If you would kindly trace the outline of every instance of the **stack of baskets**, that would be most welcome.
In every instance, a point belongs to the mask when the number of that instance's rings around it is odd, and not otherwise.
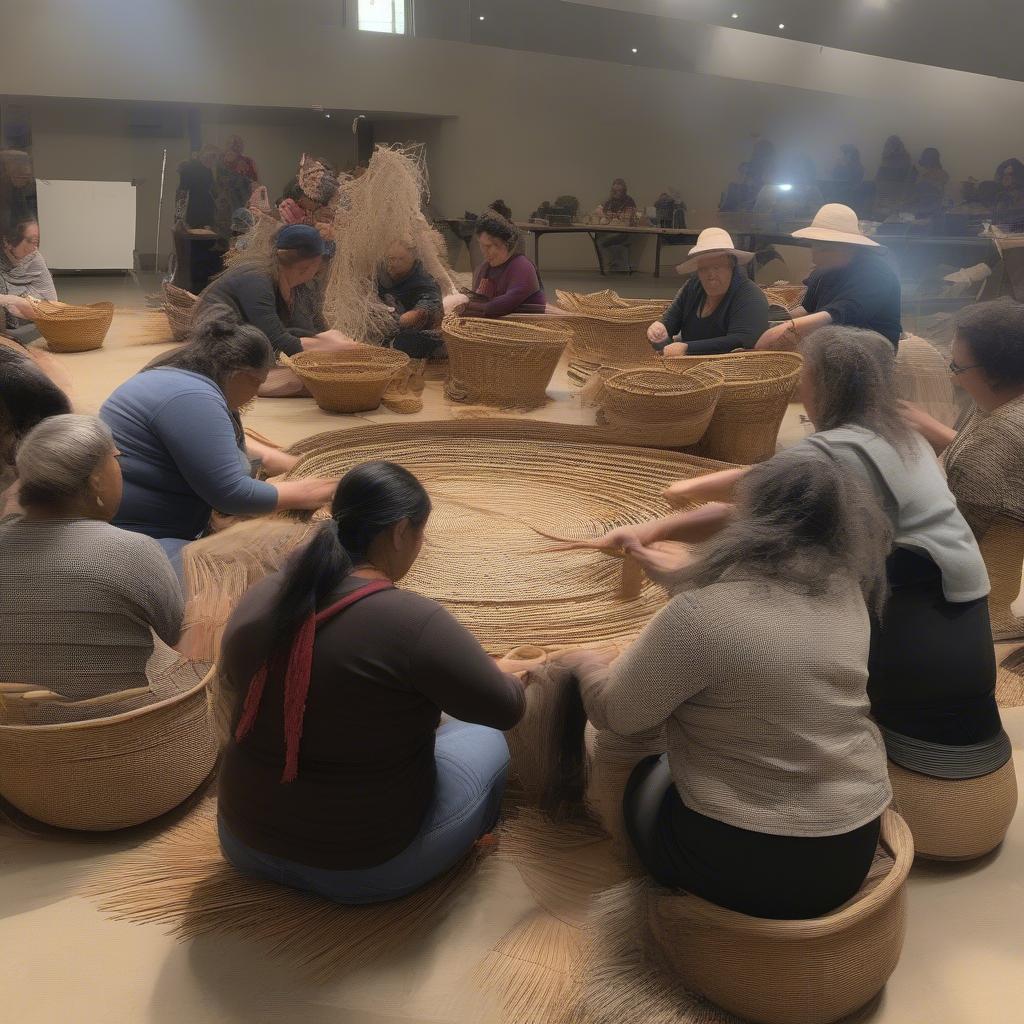
[[[647,331],[651,323],[661,318],[668,307],[668,300],[627,300],[610,291],[586,294],[557,291],[558,305],[572,315],[573,342],[570,354],[570,377],[574,383],[583,384],[600,365],[656,363],[657,355],[647,339]]]
[[[634,445],[680,448],[699,443],[712,422],[725,382],[724,375],[712,366],[697,365],[681,373],[656,367],[625,370],[610,375],[603,383],[599,397],[599,422],[614,428],[617,442]]]
[[[664,364],[677,370],[686,370],[695,365],[714,368],[724,376],[724,386],[711,422],[696,450],[699,455],[736,464],[752,464],[766,460],[775,454],[778,434],[790,400],[797,387],[802,360],[796,353],[747,351],[714,356],[688,356],[665,359]]]
[[[385,393],[392,381],[408,367],[409,357],[404,353],[392,349],[364,346],[358,349],[333,352],[302,352],[290,357],[282,356],[282,362],[292,369],[324,411],[339,413],[352,413],[376,410],[380,406]]]
[[[33,303],[33,320],[40,332],[46,340],[51,351],[65,353],[89,351],[101,347],[112,322],[115,306],[109,302],[101,302],[83,306],[71,305],[59,302],[40,301]]]
[[[569,331],[556,318],[553,326],[449,315],[444,319],[442,327],[450,362],[450,374],[444,393],[452,401],[489,405],[509,409],[529,409],[541,406],[548,400],[546,392],[561,357],[571,338]]]
[[[174,340],[181,342],[188,340],[191,334],[193,319],[198,298],[190,292],[165,282],[163,286],[164,301],[163,308],[169,322]]]

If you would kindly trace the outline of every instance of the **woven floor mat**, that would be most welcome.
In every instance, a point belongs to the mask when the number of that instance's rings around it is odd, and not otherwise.
[[[363,462],[379,459],[397,462],[419,476],[435,504],[422,555],[402,585],[443,603],[492,654],[503,654],[519,644],[535,644],[549,649],[604,644],[633,639],[665,602],[661,589],[647,584],[636,599],[619,600],[622,560],[591,550],[551,552],[555,539],[597,537],[613,527],[646,521],[670,511],[660,494],[670,482],[716,470],[720,464],[675,453],[593,443],[601,434],[593,429],[506,419],[392,425],[335,432],[308,439],[292,450],[304,457],[292,476],[339,476]]]
[[[431,930],[445,914],[457,892],[476,871],[488,848],[475,848],[468,858],[425,888],[402,900],[367,906],[341,906],[301,892],[241,874],[225,862],[220,853],[216,829],[216,803],[211,798],[174,828],[121,858],[83,886],[82,894],[97,900],[101,910],[118,920],[171,925],[173,934],[181,941],[212,934],[235,934],[262,945],[270,955],[297,968],[312,982],[323,982],[372,963]]]
[[[1024,649],[1014,652],[1002,661],[997,670],[996,695],[997,702],[1000,707],[1009,708],[1024,706]]]
[[[116,348],[157,344],[173,344],[174,340],[168,319],[162,309],[148,309],[129,307],[116,307],[113,320],[104,342],[105,348]]]

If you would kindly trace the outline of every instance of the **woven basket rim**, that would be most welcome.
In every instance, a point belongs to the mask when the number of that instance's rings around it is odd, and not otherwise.
[[[460,317],[451,313],[443,319],[441,327],[443,334],[459,341],[513,344],[517,345],[532,344],[564,347],[573,339],[570,328],[537,324],[497,318]]]
[[[659,397],[690,396],[722,386],[725,382],[724,376],[716,370],[699,366],[692,367],[682,373],[656,366],[650,368],[638,367],[616,372],[603,381],[604,387],[621,393],[639,397]],[[661,379],[665,384],[665,388],[652,391],[635,390],[629,387],[630,379],[639,376],[648,376]],[[709,379],[700,380],[701,375]],[[680,382],[685,385],[693,386],[680,386]]]
[[[104,301],[87,304],[69,304],[43,300],[33,301],[33,321],[62,321],[66,322],[79,321],[85,322],[104,319],[108,314],[112,317],[115,310],[114,302]]]
[[[210,686],[216,677],[219,668],[215,663],[203,677],[201,681],[186,690],[155,703],[110,716],[76,722],[30,725],[0,724],[0,732],[6,732],[26,734],[38,734],[42,732],[66,732],[74,730],[100,729],[122,724],[160,710],[169,708],[181,703]]]

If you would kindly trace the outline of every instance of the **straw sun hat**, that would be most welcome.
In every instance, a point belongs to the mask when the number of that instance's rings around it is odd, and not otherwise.
[[[793,232],[792,237],[844,244],[876,247],[880,244],[868,237],[860,229],[858,218],[854,210],[847,206],[833,203],[822,206],[816,214],[810,226]]]
[[[682,274],[694,272],[698,269],[698,261],[701,256],[725,254],[734,256],[740,265],[745,265],[753,259],[753,253],[743,251],[736,249],[728,232],[721,228],[713,227],[702,230],[698,237],[696,245],[689,252],[690,259],[677,266],[677,271]]]

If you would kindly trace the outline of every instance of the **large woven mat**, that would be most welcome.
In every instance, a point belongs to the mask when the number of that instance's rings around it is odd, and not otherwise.
[[[384,459],[404,465],[421,479],[435,503],[422,556],[402,585],[440,601],[472,632],[489,653],[500,654],[524,642],[552,648],[591,645],[632,639],[665,601],[661,590],[647,585],[636,599],[624,601],[616,597],[621,579],[621,560],[594,551],[550,552],[553,537],[594,537],[616,526],[642,522],[670,511],[660,495],[667,483],[719,469],[721,464],[671,452],[611,446],[593,442],[609,435],[597,429],[491,418],[489,420],[385,425],[322,434],[302,442],[292,451],[305,455],[293,476],[338,476],[366,461]]]

